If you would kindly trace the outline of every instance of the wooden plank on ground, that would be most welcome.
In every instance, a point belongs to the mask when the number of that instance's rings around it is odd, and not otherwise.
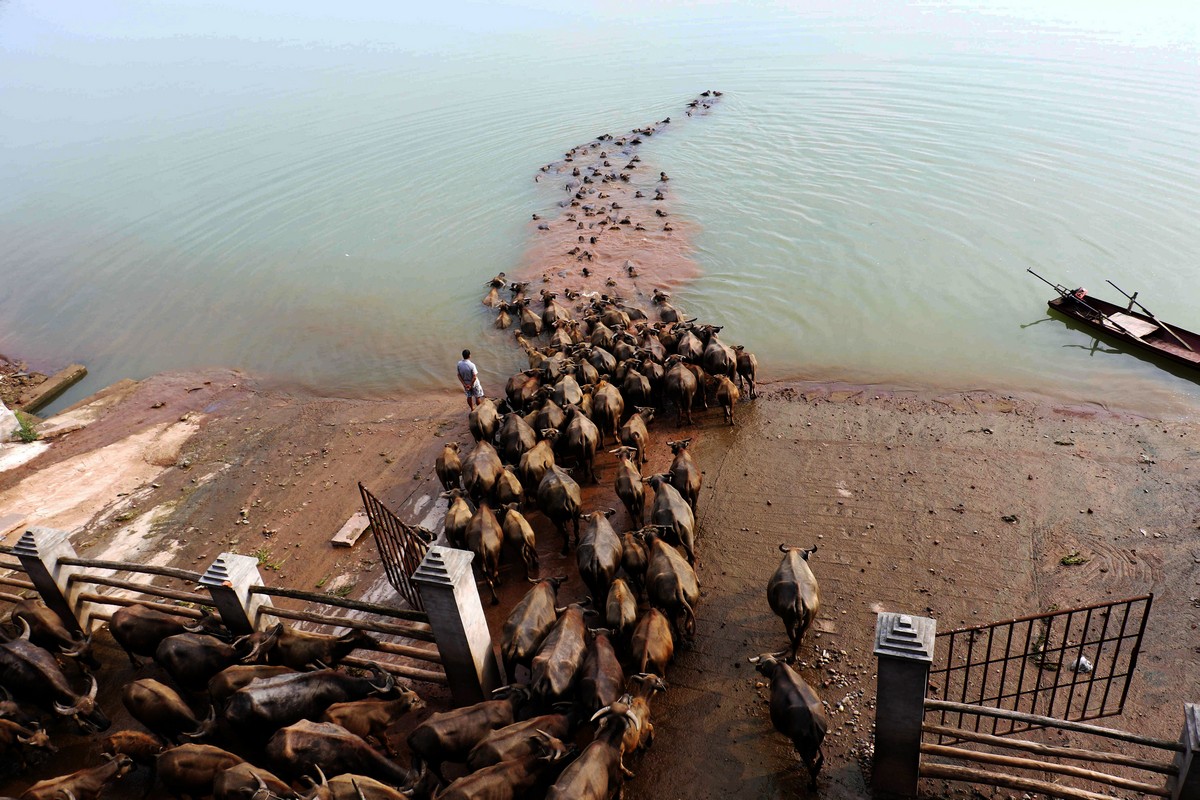
[[[78,364],[73,364],[55,374],[22,396],[17,405],[22,411],[33,413],[48,404],[88,374],[85,366]]]
[[[331,541],[334,546],[347,547],[352,547],[369,527],[370,523],[365,511],[360,510],[349,518]]]
[[[0,516],[0,540],[2,540],[14,531],[20,528],[27,522],[27,516],[19,513],[6,513]]]

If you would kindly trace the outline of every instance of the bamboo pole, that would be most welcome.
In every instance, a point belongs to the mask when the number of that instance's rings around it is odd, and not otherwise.
[[[211,597],[194,593],[184,592],[168,589],[150,584],[139,583],[112,578],[76,573],[67,578],[69,583],[81,582],[108,586],[154,596],[185,602],[190,602],[200,605],[211,605],[213,601]]]
[[[0,585],[4,585],[17,588],[29,590],[35,590],[35,587],[31,581],[4,576],[0,578]]]
[[[1159,763],[1135,758],[1121,754],[1052,745],[987,734],[941,725],[923,724],[922,731],[933,734],[957,739],[1030,752],[1040,755],[1113,764],[1173,776],[1178,774],[1178,769],[1171,764]]]
[[[1022,790],[1028,792],[1036,792],[1069,800],[1114,800],[1110,795],[1060,785],[1055,783],[966,767],[941,764],[923,764],[921,766],[921,777],[928,778],[952,780],[984,784]]]
[[[425,670],[411,667],[372,660],[349,657],[340,661],[342,665],[364,668],[376,667],[390,673],[416,680],[443,685],[447,684],[447,679],[445,673]]]
[[[1096,735],[1147,746],[1179,752],[1183,751],[1183,746],[1180,742],[1153,738],[1079,722],[1069,721],[1051,717],[984,706],[945,701],[926,699],[924,705],[927,710],[941,710],[1013,720],[1048,727],[1074,731]]]
[[[166,577],[170,577],[194,584],[199,582],[203,575],[191,571],[168,567],[158,566],[150,566],[123,562],[71,557],[63,557],[58,560],[60,564],[85,567],[147,574]]]
[[[921,744],[921,752],[925,754],[1027,770],[1060,774],[1156,796],[1169,797],[1171,793],[1162,786],[1158,786],[1072,765],[1058,764],[1041,760],[976,751],[960,748],[930,744]]]
[[[283,618],[318,623],[336,627],[343,627],[400,636],[423,641],[434,642],[435,638],[428,626],[415,623],[410,626],[403,626],[379,622],[372,622],[311,612],[291,610],[263,604],[259,609],[259,614],[271,615]]]
[[[196,609],[180,606],[172,605],[141,599],[130,598],[101,594],[94,592],[81,592],[79,599],[101,605],[118,606],[126,607],[136,605],[143,605],[162,612],[194,619],[198,619],[203,616],[202,612]],[[93,617],[105,619],[111,615],[104,615],[93,613]]]
[[[415,622],[428,622],[428,616],[425,612],[408,609],[399,609],[371,602],[346,599],[308,591],[277,587],[253,586],[249,590],[251,594],[260,594],[272,597],[280,597],[305,601],[382,615]]]

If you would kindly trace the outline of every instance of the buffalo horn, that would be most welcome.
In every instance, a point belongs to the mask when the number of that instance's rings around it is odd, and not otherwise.
[[[375,665],[371,665],[371,669],[372,673],[379,677],[382,677],[383,681],[381,685],[368,680],[369,685],[376,691],[382,693],[388,693],[395,687],[394,679],[391,674],[386,672]]]
[[[72,648],[61,650],[63,656],[74,657],[81,655],[92,643],[92,635],[88,633],[88,635],[80,639],[78,644]]]
[[[30,626],[24,616],[16,618],[23,630],[19,636],[20,639],[29,640],[31,632]]]
[[[90,683],[90,687],[87,694],[87,699],[94,700],[97,694],[98,688],[98,684],[94,676],[89,673],[88,676]]]

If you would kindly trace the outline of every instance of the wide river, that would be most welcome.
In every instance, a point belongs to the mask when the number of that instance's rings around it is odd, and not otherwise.
[[[0,0],[0,352],[52,367],[79,360],[92,372],[58,407],[120,378],[208,366],[234,366],[329,394],[372,395],[454,384],[457,350],[472,346],[494,391],[517,360],[478,305],[486,276],[519,267],[531,235],[529,214],[550,208],[553,197],[532,180],[538,167],[599,133],[624,131],[674,113],[704,88],[726,93],[715,114],[646,143],[642,158],[672,176],[676,214],[694,222],[701,278],[675,294],[684,310],[726,325],[724,339],[749,345],[768,375],[920,387],[1025,391],[1152,414],[1193,415],[1200,407],[1200,385],[1045,316],[1051,290],[1024,270],[1116,300],[1105,278],[1140,296],[1160,318],[1200,331],[1200,78],[1197,10],[1189,3],[977,2],[630,3],[197,2]]]

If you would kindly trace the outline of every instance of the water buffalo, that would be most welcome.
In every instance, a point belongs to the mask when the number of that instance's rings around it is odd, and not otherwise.
[[[185,633],[169,636],[161,641],[154,655],[155,662],[166,671],[176,685],[188,691],[202,691],[216,674],[239,661],[242,654],[235,647],[212,636],[202,634]]]
[[[476,556],[476,562],[491,591],[493,605],[500,604],[496,588],[499,581],[499,563],[504,534],[499,522],[488,501],[484,498],[480,503],[477,511],[468,524],[466,531],[466,540],[468,547]]]
[[[394,691],[394,679],[389,675],[375,668],[373,678],[358,677],[336,670],[324,669],[311,672],[286,674],[254,681],[233,693],[225,705],[222,716],[225,729],[235,736],[247,742],[257,742],[279,728],[302,719],[315,719],[334,703],[363,699],[374,694],[388,696]]]
[[[101,765],[76,771],[67,775],[41,781],[32,786],[20,795],[20,800],[61,800],[65,797],[75,800],[98,800],[106,787],[130,772],[133,768],[133,761],[126,756],[118,756]]]
[[[699,363],[703,357],[704,345],[701,339],[693,331],[690,325],[685,324],[677,327],[679,335],[675,348],[675,354],[687,361],[694,363]]]
[[[438,456],[435,463],[436,474],[445,491],[449,491],[458,487],[461,479],[462,464],[459,455],[459,444],[455,442],[447,442]]]
[[[632,407],[645,406],[652,400],[652,387],[650,379],[640,371],[642,363],[636,360],[629,362],[622,381],[621,390],[623,398],[627,400]]]
[[[298,778],[314,767],[319,767],[322,773],[336,774],[349,773],[364,774],[395,785],[409,786],[414,782],[414,774],[382,756],[362,739],[339,725],[327,722],[315,722],[305,719],[279,729],[267,742],[266,751],[269,758],[286,777]]]
[[[817,581],[808,564],[809,556],[817,551],[817,546],[805,549],[780,544],[779,548],[784,555],[777,569],[768,582],[767,591],[768,602],[773,612],[783,620],[787,634],[792,646],[791,659],[794,663],[803,636],[815,618],[820,606],[820,595]]]
[[[322,772],[320,783],[314,786],[311,792],[303,797],[303,800],[407,800],[418,795],[412,790],[398,790],[367,775],[342,774],[326,781]],[[250,800],[260,800],[258,797]]]
[[[410,711],[424,709],[425,703],[413,690],[401,689],[399,698],[391,699],[371,699],[337,703],[328,707],[323,714],[320,721],[337,724],[363,739],[369,741],[373,739],[382,745],[386,745],[385,731]]]
[[[294,796],[291,786],[269,771],[249,763],[243,762],[229,767],[215,776],[212,785],[214,800],[270,800],[270,798],[289,798]]]
[[[457,489],[453,489],[444,493],[440,496],[448,500],[448,507],[444,519],[444,531],[448,542],[454,547],[464,549],[466,542],[466,529],[475,512],[473,507],[465,491]]]
[[[515,310],[510,304],[503,302],[498,302],[496,306],[497,314],[493,324],[496,329],[503,330],[507,330],[512,324],[512,319],[511,312]]]
[[[96,703],[97,683],[89,673],[90,689],[83,696],[74,691],[58,663],[50,652],[29,642],[29,625],[20,619],[22,636],[0,644],[0,684],[13,691],[18,697],[44,707],[51,708],[60,715],[73,717],[83,729],[97,731],[105,730],[112,724]]]
[[[518,510],[518,503],[507,503],[501,508],[503,539],[516,552],[525,564],[527,578],[531,577],[537,570],[539,563],[539,557],[536,550],[536,541],[533,529],[529,522]]]
[[[666,684],[659,675],[641,673],[630,676],[630,682],[633,686],[633,692],[626,696],[630,712],[636,723],[625,730],[622,749],[623,755],[643,750],[651,746],[653,741],[654,727],[650,721],[650,700],[655,693],[666,690]]]
[[[620,447],[609,452],[616,456],[618,460],[615,484],[616,493],[626,508],[632,524],[636,527],[642,527],[644,520],[645,490],[642,477],[636,466],[635,459],[637,452],[633,447]]]
[[[582,579],[591,592],[591,596],[596,604],[602,603],[608,594],[609,587],[621,564],[623,552],[621,539],[617,535],[607,519],[615,512],[609,509],[582,515],[585,522],[582,535],[577,543],[577,562]]]
[[[572,730],[572,718],[566,714],[547,714],[520,721],[488,733],[470,752],[467,759],[468,768],[473,772],[479,769],[536,752],[538,740],[548,736],[566,741]]]
[[[648,549],[640,531],[631,531],[622,535],[622,568],[636,596],[640,596],[644,588],[648,557]]]
[[[156,770],[159,778],[168,791],[177,796],[204,797],[212,794],[216,777],[229,769],[244,762],[241,757],[215,746],[198,744],[185,744],[165,751],[158,756]]]
[[[154,679],[140,679],[124,685],[122,692],[122,701],[131,716],[152,732],[171,742],[177,743],[184,739],[199,739],[211,734],[215,728],[215,713],[210,714],[203,723],[180,696],[171,688]]]
[[[664,377],[664,392],[667,399],[675,403],[679,411],[678,424],[682,426],[686,417],[687,424],[693,424],[692,409],[694,401],[698,398],[703,399],[703,389],[697,377],[678,356],[672,356],[668,361],[669,366]]]
[[[501,272],[497,276],[485,283],[490,287],[482,302],[485,306],[492,307],[496,306],[500,301],[499,294],[499,290],[505,286],[507,282],[505,273]]]
[[[569,311],[563,306],[556,301],[557,293],[546,290],[542,290],[540,294],[543,300],[542,322],[544,327],[551,327],[561,321],[567,321],[570,316]]]
[[[688,449],[691,442],[691,437],[683,440],[666,442],[672,450],[673,458],[672,463],[668,471],[671,485],[675,487],[688,503],[694,515],[703,479],[703,474],[692,457]]]
[[[540,483],[549,469],[555,465],[554,446],[559,434],[557,428],[546,428],[541,430],[541,438],[533,448],[523,454],[518,465],[517,473],[525,488],[527,497],[537,492]]]
[[[558,739],[548,734],[539,732],[532,740],[535,751],[482,768],[458,779],[439,793],[438,800],[513,800],[527,796],[528,792],[544,780],[546,774],[567,759],[573,750]]]
[[[672,540],[679,543],[684,549],[690,564],[695,564],[695,546],[694,542],[695,520],[692,510],[679,491],[669,481],[670,475],[652,475],[647,481],[655,491],[655,497],[651,510],[651,524],[669,533]]]
[[[506,384],[505,393],[509,406],[514,409],[527,412],[539,396],[542,385],[540,376],[542,371],[535,369],[528,369],[511,375]]]
[[[522,298],[519,302],[513,304],[519,306],[520,324],[522,333],[527,336],[536,336],[541,334],[543,326],[542,319],[529,308],[531,298]]]
[[[7,719],[0,719],[0,756],[5,764],[19,763],[22,770],[28,767],[27,750],[40,751],[51,753],[57,752],[57,748],[53,745],[44,729],[39,726],[26,727],[15,721]]]
[[[559,439],[560,449],[567,455],[574,458],[581,469],[584,480],[592,483],[596,482],[594,467],[595,456],[600,440],[600,431],[579,406],[573,405],[568,408],[568,422],[563,435]]]
[[[256,664],[254,665],[233,665],[221,671],[210,680],[208,686],[208,692],[211,703],[217,708],[221,707],[232,694],[252,681],[259,678],[267,678],[295,672],[296,671],[286,666]]]
[[[538,411],[533,426],[535,430],[541,432],[542,437],[546,438],[545,430],[550,429],[558,431],[565,425],[566,416],[561,406],[552,399],[547,391],[547,396]]]
[[[528,665],[557,619],[556,603],[558,590],[566,576],[542,579],[518,602],[504,623],[501,639],[501,654],[509,682],[515,681],[515,669],[518,664]]]
[[[164,613],[141,603],[121,608],[114,612],[109,621],[109,629],[112,636],[125,651],[132,665],[136,667],[141,665],[136,656],[153,657],[160,643],[167,637],[184,633],[198,633],[218,634],[224,630],[216,616],[204,611],[199,621],[192,621],[185,617]]]
[[[265,656],[269,664],[285,666],[293,670],[334,667],[356,649],[378,650],[378,641],[364,631],[353,630],[341,635],[332,635],[306,632],[278,623],[267,632],[267,636],[245,659],[253,661]]]
[[[632,635],[630,649],[633,663],[638,666],[639,672],[663,675],[674,654],[674,642],[670,622],[665,615],[656,608],[650,608],[638,621]]]
[[[610,586],[605,603],[605,623],[614,633],[620,642],[627,642],[637,620],[637,599],[627,582],[622,578],[616,578]]]
[[[462,479],[464,488],[473,501],[478,504],[483,498],[492,496],[497,481],[503,469],[503,465],[494,447],[487,441],[478,441],[474,450],[463,459]]]
[[[494,499],[498,506],[510,504],[523,505],[525,498],[525,492],[523,484],[517,475],[513,465],[505,465],[498,478],[494,490]]]
[[[660,609],[676,624],[681,613],[685,619],[679,627],[683,635],[690,641],[695,635],[695,617],[693,609],[699,599],[699,586],[694,570],[678,552],[651,531],[647,535],[650,551],[647,572],[647,592],[651,605]]]
[[[538,438],[534,430],[524,419],[521,415],[515,412],[510,412],[503,417],[503,422],[498,433],[498,440],[499,452],[504,463],[511,464],[519,463],[522,455],[536,445]]]
[[[603,720],[595,738],[563,772],[546,794],[546,800],[607,800],[620,791],[622,776],[629,774],[622,764],[622,743],[627,729],[637,725],[636,719],[627,705],[619,702],[595,714]]]
[[[624,673],[610,639],[606,633],[597,631],[594,636],[583,662],[579,679],[579,701],[588,713],[593,713],[616,702],[624,691]]]
[[[715,403],[723,409],[725,419],[731,426],[735,425],[735,408],[740,399],[740,393],[734,382],[724,375],[720,375],[716,377],[710,377],[707,382],[707,389],[712,395]]]
[[[157,756],[166,749],[166,744],[160,739],[152,734],[133,730],[121,730],[106,736],[101,745],[100,752],[108,759],[122,754],[132,759],[135,763],[152,767],[156,762]]]
[[[531,668],[532,676],[531,689],[535,695],[548,704],[568,697],[579,678],[587,648],[582,606],[577,603],[569,606],[561,613],[542,643],[532,661]]]
[[[39,598],[21,600],[11,613],[11,621],[24,620],[30,629],[30,641],[34,644],[64,656],[77,659],[92,670],[99,669],[100,664],[91,653],[92,645],[91,636],[84,636],[81,631],[68,629],[61,618]]]
[[[737,376],[737,357],[734,350],[720,341],[717,335],[722,327],[709,325],[702,328],[700,334],[705,343],[701,361],[705,370],[712,375],[723,376],[732,379]]]
[[[566,522],[571,521],[573,525],[576,543],[579,538],[579,518],[581,507],[581,493],[579,485],[561,468],[552,464],[545,473],[537,488],[537,506],[554,524],[563,541],[562,553],[565,555],[569,550],[571,540],[566,530]]]
[[[492,442],[500,423],[500,415],[495,403],[491,398],[483,397],[469,413],[468,426],[472,435],[476,442]]]
[[[754,354],[744,350],[744,345],[738,345],[734,347],[737,363],[736,369],[738,386],[742,386],[743,379],[748,386],[749,398],[757,398],[756,383],[757,360]]]
[[[770,718],[776,730],[792,741],[797,752],[809,770],[811,787],[815,788],[818,775],[825,759],[821,747],[828,728],[828,720],[821,701],[815,692],[793,668],[773,655],[764,655],[750,659],[761,673],[771,680],[770,709]]]
[[[606,436],[611,435],[616,442],[625,407],[624,400],[618,388],[602,378],[595,386],[593,390],[593,417],[599,433],[599,446],[603,446]]]
[[[574,376],[565,373],[554,385],[551,396],[553,402],[564,409],[572,405],[576,405],[582,402],[583,396],[582,388]]]
[[[529,697],[528,689],[520,686],[507,686],[494,692],[502,699],[490,700],[432,715],[413,730],[407,739],[414,768],[421,769],[426,767],[445,783],[440,767],[445,761],[462,762],[470,752],[489,732],[512,724],[515,720],[516,712]]]

